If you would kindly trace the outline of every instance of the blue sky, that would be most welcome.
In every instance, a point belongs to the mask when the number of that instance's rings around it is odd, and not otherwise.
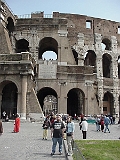
[[[68,13],[75,14],[87,15],[88,16],[99,18],[116,21],[116,22],[120,22],[120,0],[5,0],[9,7],[10,7],[14,14],[18,15],[31,14],[31,12],[42,11],[44,11],[44,14],[52,14],[52,12]]]

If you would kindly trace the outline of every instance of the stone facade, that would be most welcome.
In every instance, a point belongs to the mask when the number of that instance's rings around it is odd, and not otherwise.
[[[62,113],[68,113],[73,116],[83,114],[87,115],[102,114],[107,114],[119,116],[120,110],[120,84],[120,67],[119,63],[120,55],[120,23],[108,20],[81,15],[73,14],[66,14],[57,12],[53,12],[53,14],[46,18],[43,12],[32,13],[27,17],[18,17],[12,14],[12,13],[3,1],[1,4],[1,12],[0,37],[0,82],[1,104],[1,113],[6,108],[7,112],[18,112],[21,116],[21,118],[25,119],[30,116],[36,117],[43,113],[45,106],[44,100],[46,96],[51,95],[55,97],[56,99],[57,112]],[[11,101],[16,103],[13,108],[17,109],[14,111],[7,108],[4,99],[6,99],[7,93],[6,85],[8,85],[12,82],[16,87],[16,99]],[[41,57],[45,51],[54,51],[57,56],[57,60],[46,60]]]

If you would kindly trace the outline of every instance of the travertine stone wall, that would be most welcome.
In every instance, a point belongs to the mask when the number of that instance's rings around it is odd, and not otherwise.
[[[69,14],[61,13],[57,12],[53,12],[52,18],[44,18],[44,12],[34,13],[31,14],[31,18],[19,18],[11,13],[7,7],[5,7],[6,13],[4,23],[0,23],[0,64],[1,84],[3,80],[3,74],[7,79],[7,80],[11,79],[11,74],[15,76],[18,75],[20,79],[18,82],[18,77],[15,77],[15,84],[19,84],[18,102],[18,110],[23,118],[30,113],[42,113],[42,110],[37,98],[36,93],[44,88],[52,88],[56,93],[58,100],[58,112],[67,113],[67,96],[69,91],[74,88],[78,88],[85,94],[84,101],[84,114],[88,115],[99,114],[103,113],[103,100],[105,92],[110,92],[113,96],[114,105],[112,106],[116,112],[112,114],[119,114],[119,100],[120,92],[119,88],[120,84],[118,77],[118,58],[120,55],[120,35],[118,32],[118,28],[120,25],[120,23],[108,20],[86,16],[87,15]],[[45,43],[41,44],[41,41],[45,38],[54,39],[57,44],[52,44],[51,48],[56,51],[57,57],[56,61],[48,60],[50,61],[39,59],[40,49],[44,51],[45,48],[40,48],[42,44],[45,47]],[[108,78],[103,77],[103,55],[107,53],[111,58],[110,77]],[[30,53],[16,53],[16,42],[22,39],[26,40],[29,44],[28,48]],[[85,58],[87,55],[88,51],[94,51],[96,58],[96,66],[85,66]],[[9,16],[12,18],[15,26],[14,30],[10,36],[6,27],[7,19]],[[105,50],[102,49],[101,43],[105,41],[106,44],[108,39],[110,47]],[[86,22],[90,22],[90,28],[86,28]],[[38,72],[34,75],[34,67],[36,67]],[[23,99],[21,108],[20,104],[21,102],[20,98]],[[47,43],[46,47],[50,46]],[[33,65],[33,58],[35,63]],[[7,54],[6,58],[4,54]],[[3,68],[4,72],[1,72]],[[49,44],[51,43],[49,40]]]

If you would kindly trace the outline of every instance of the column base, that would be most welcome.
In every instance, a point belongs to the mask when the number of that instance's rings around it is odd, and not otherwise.
[[[20,116],[21,121],[22,120],[26,120],[26,113],[21,113]]]

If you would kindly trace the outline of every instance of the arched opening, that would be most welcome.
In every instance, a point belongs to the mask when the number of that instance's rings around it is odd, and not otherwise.
[[[7,24],[6,28],[7,28],[9,32],[9,37],[14,30],[14,23],[12,18],[10,17],[9,16],[7,20]]]
[[[112,71],[111,73],[112,69],[111,59],[112,59],[110,55],[106,53],[107,54],[104,54],[102,58],[103,68],[103,77],[110,78],[112,77]]]
[[[51,51],[47,51],[43,53],[42,58],[42,59],[49,60],[56,60],[57,58],[57,56],[55,52]]]
[[[56,114],[58,111],[57,95],[56,91],[51,88],[47,87],[43,88],[40,90],[39,91],[37,94],[38,99],[44,114],[45,115],[49,113],[54,112]]]
[[[2,95],[1,110],[1,114],[5,111],[9,118],[12,119],[14,118],[17,112],[17,97],[18,97],[17,93],[18,91],[16,85],[12,82],[6,81],[8,82],[4,82],[3,84],[4,86],[2,90]]]
[[[96,55],[94,51],[90,50],[88,50],[85,55],[84,58],[85,58],[84,65],[88,66],[92,66],[96,67]]]
[[[110,92],[106,92],[104,95],[103,102],[103,114],[106,115],[106,114],[109,115],[114,115],[115,114],[114,105],[114,101],[113,96]]]
[[[120,118],[120,95],[119,97],[119,120]]]
[[[18,53],[25,52],[29,52],[29,42],[28,41],[24,39],[21,39],[17,41],[16,44],[16,52]]]
[[[105,45],[104,48],[106,50],[111,50],[111,42],[108,38],[104,38],[102,41],[101,45],[103,45],[101,46]]]
[[[74,88],[70,90],[67,95],[68,99],[67,100],[67,113],[72,116],[74,117],[75,113],[78,117],[80,114],[84,114],[85,113],[84,100],[85,96],[83,92],[82,90],[81,92],[81,90],[77,88]]]
[[[104,51],[106,47],[106,45],[102,43],[101,42],[102,50],[103,51]]]
[[[56,54],[56,60],[58,57],[58,44],[56,40],[50,37],[46,37],[42,39],[39,44],[39,53],[38,58],[41,59],[43,58],[43,53],[45,53],[47,51],[51,53],[55,52],[53,53]],[[51,54],[49,58],[49,59],[53,59],[52,54]],[[53,52],[50,52],[51,51]]]

